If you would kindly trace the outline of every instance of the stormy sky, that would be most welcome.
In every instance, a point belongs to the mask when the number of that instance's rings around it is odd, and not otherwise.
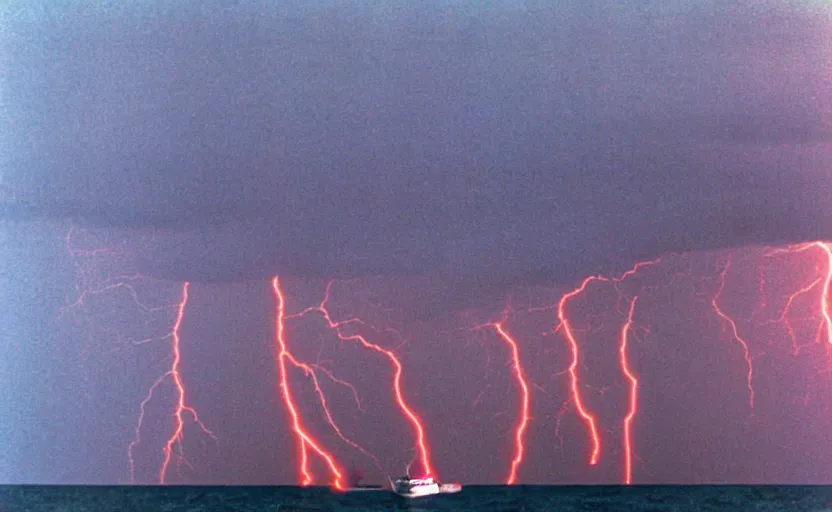
[[[327,282],[334,278],[333,314],[345,319],[357,315],[379,327],[378,342],[401,352],[411,394],[430,431],[440,475],[486,483],[503,480],[517,397],[504,345],[491,332],[469,328],[499,318],[508,303],[516,313],[506,322],[523,340],[522,354],[534,384],[529,444],[541,451],[519,474],[527,482],[620,482],[620,453],[612,452],[599,468],[585,467],[586,435],[562,377],[570,357],[551,306],[589,275],[618,276],[638,261],[664,256],[663,263],[626,292],[644,309],[640,367],[646,378],[640,481],[824,481],[829,469],[810,444],[832,429],[830,385],[817,375],[825,362],[822,342],[800,357],[771,355],[790,343],[788,331],[759,332],[760,412],[747,411],[742,364],[730,335],[707,308],[729,259],[724,301],[753,328],[784,310],[784,297],[806,285],[825,267],[818,251],[791,254],[800,269],[766,255],[765,248],[831,238],[832,86],[832,12],[825,2],[498,2],[265,2],[228,0],[209,2],[137,2],[125,7],[102,2],[7,2],[0,10],[0,134],[0,221],[2,225],[3,357],[0,482],[127,482],[125,450],[133,435],[139,402],[171,362],[171,310],[185,280],[192,283],[182,326],[182,376],[216,442],[187,427],[189,461],[176,481],[188,483],[297,483],[296,449],[275,385],[273,275],[284,278],[291,313],[320,303]],[[319,318],[292,319],[289,332],[307,361],[325,361],[378,400],[373,412],[357,416],[351,394],[329,380],[334,410],[388,471],[400,471],[412,457],[408,427],[389,402],[389,366],[342,344]],[[584,297],[574,308],[590,348],[581,370],[596,377],[586,388],[607,429],[621,419],[625,385],[616,366],[616,287],[600,287],[601,298]],[[172,392],[155,397],[137,465],[139,482],[153,482]],[[314,428],[325,432],[308,379],[297,371],[297,392]],[[340,460],[373,464],[341,446]],[[131,284],[90,295],[76,308],[84,289],[100,291],[117,282]],[[807,302],[801,320],[820,316]],[[692,407],[683,411],[674,397],[686,396]],[[605,433],[613,445],[620,430]],[[487,448],[472,448],[477,435]]]

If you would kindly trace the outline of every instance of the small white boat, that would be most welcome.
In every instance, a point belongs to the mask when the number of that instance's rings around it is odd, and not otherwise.
[[[398,479],[393,484],[393,491],[398,495],[409,498],[416,498],[441,494],[445,494],[459,492],[462,488],[461,484],[456,483],[446,484],[441,484],[431,477],[421,478],[411,478],[406,476]]]

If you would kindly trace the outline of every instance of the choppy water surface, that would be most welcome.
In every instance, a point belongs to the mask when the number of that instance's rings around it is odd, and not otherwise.
[[[606,510],[639,511],[821,511],[832,512],[832,486],[514,486],[471,486],[456,494],[407,501],[388,492],[334,493],[325,488],[269,487],[236,487],[84,486],[0,486],[0,511],[124,511],[128,512],[149,511],[189,512],[232,511],[252,512],[257,511],[283,512],[419,510],[424,511],[490,511],[499,512],[553,510],[565,512]]]

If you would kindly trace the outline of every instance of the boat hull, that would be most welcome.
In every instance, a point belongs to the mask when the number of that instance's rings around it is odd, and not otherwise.
[[[415,487],[407,491],[402,490],[396,492],[400,495],[409,498],[416,498],[435,495],[440,493],[440,486],[437,484],[433,484],[431,485],[427,485]]]
[[[462,487],[461,484],[455,483],[448,484],[436,484],[420,486],[407,490],[399,489],[393,491],[400,496],[411,499],[420,498],[445,494],[451,494],[461,491]]]

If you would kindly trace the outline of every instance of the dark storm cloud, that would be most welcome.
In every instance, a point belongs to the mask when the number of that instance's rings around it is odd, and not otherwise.
[[[560,2],[521,7],[509,2],[483,10],[458,1],[401,8],[340,3],[337,7],[283,8],[249,2],[117,8],[91,3],[40,9],[22,3],[4,8],[5,126],[3,218],[68,218],[101,226],[164,228],[167,233],[139,255],[149,273],[177,279],[247,279],[281,273],[326,277],[426,275],[445,282],[453,303],[523,284],[570,280],[597,271],[616,271],[638,259],[663,253],[832,237],[830,165],[832,90],[831,14],[826,4],[805,2],[658,2],[625,7],[620,2]]]

